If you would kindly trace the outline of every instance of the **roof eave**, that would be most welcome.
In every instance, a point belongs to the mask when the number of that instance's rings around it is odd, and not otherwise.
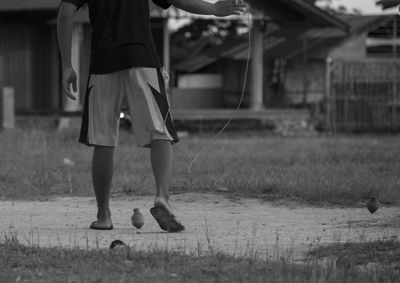
[[[357,34],[372,30],[380,26],[380,25],[384,25],[397,18],[399,16],[395,14],[391,15],[383,15],[373,21],[367,25],[366,25],[355,31],[353,32]]]
[[[12,13],[29,12],[33,12],[37,11],[38,12],[49,11],[53,11],[57,10],[51,7],[42,7],[38,8],[36,7],[32,7],[30,8],[18,8],[8,9],[0,10],[0,13]]]
[[[333,15],[332,15],[318,7],[309,3],[305,1],[299,0],[280,0],[282,1],[292,5],[295,4],[298,8],[306,10],[312,12],[312,14],[318,17],[321,22],[322,23],[323,23],[323,21],[326,26],[331,26],[337,27],[343,30],[348,31],[350,30],[350,26],[346,23]]]

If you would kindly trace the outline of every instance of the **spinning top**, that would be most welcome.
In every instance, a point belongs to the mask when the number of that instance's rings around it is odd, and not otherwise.
[[[134,212],[131,218],[132,225],[138,229],[141,229],[143,227],[144,223],[144,217],[143,215],[137,207],[136,209],[135,207]]]
[[[377,211],[379,207],[379,204],[376,198],[375,197],[371,197],[369,201],[366,204],[366,206],[369,212],[373,214],[373,213]]]

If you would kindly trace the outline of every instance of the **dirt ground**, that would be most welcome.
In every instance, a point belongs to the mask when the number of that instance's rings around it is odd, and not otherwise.
[[[148,210],[152,204],[152,197],[114,197],[111,202],[114,231],[95,231],[88,228],[96,213],[96,204],[94,198],[71,197],[32,202],[16,201],[0,201],[0,227],[2,235],[16,232],[19,240],[23,243],[44,246],[59,246],[69,248],[77,247],[84,248],[107,248],[113,240],[119,239],[137,249],[148,249],[154,247],[167,247],[171,250],[200,253],[211,249],[237,255],[249,255],[257,251],[258,255],[275,259],[280,257],[293,255],[294,259],[301,259],[310,248],[322,244],[338,242],[375,240],[387,237],[398,237],[400,232],[400,207],[381,207],[373,216],[364,208],[320,208],[291,203],[273,203],[260,200],[231,197],[215,194],[192,194],[172,195],[171,201],[176,213],[186,227],[186,232],[177,234],[170,234],[162,232]],[[135,229],[130,222],[133,208],[140,208],[145,216],[146,223],[141,230]]]

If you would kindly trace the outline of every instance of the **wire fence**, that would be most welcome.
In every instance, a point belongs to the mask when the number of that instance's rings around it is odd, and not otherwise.
[[[367,131],[400,131],[400,61],[387,59],[340,60],[336,60],[328,62],[327,73],[327,102],[328,113],[327,120],[329,128],[333,131],[344,132]]]

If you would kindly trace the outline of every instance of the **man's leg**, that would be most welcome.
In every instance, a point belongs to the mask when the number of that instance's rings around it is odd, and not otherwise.
[[[95,146],[93,154],[92,165],[92,179],[98,208],[97,219],[94,225],[97,227],[104,228],[110,227],[112,225],[111,216],[111,212],[109,206],[109,200],[113,173],[114,147],[109,147]]]
[[[152,167],[156,182],[157,189],[155,198],[154,203],[155,206],[164,206],[171,214],[172,212],[169,203],[169,192],[168,190],[171,176],[172,168],[172,149],[171,142],[167,140],[153,140],[151,144],[151,161]]]

